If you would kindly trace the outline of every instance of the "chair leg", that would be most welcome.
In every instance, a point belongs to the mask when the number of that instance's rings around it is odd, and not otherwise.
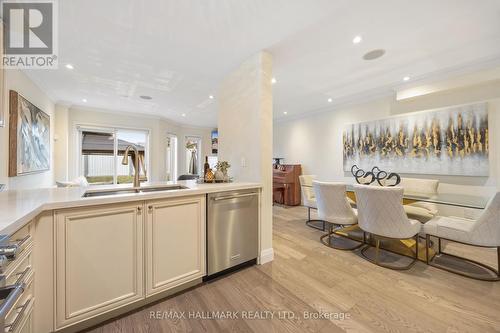
[[[308,209],[308,217],[306,223],[307,226],[318,230],[325,231],[326,229],[326,225],[325,221],[321,220],[315,220],[317,219],[312,220],[311,217],[311,207],[307,207]],[[321,223],[321,227],[313,223],[317,222]]]
[[[428,265],[443,270],[472,279],[484,281],[500,281],[500,247],[496,247],[497,251],[497,260],[498,264],[497,269],[477,261],[470,259],[447,253],[442,251],[440,246],[441,244],[441,238],[438,237],[438,254],[442,254],[444,256],[452,257],[456,259],[462,260],[466,262],[474,264],[481,267],[487,271],[494,274],[494,276],[487,277],[483,277],[479,275],[468,273],[470,272],[461,271],[448,267],[445,265],[436,264],[435,261],[436,255],[432,261],[429,257],[427,260]],[[427,237],[431,238],[429,235]]]
[[[363,241],[351,238],[351,237],[336,233],[334,229],[334,224],[330,224],[328,233],[321,236],[320,240],[324,245],[334,249],[341,250],[350,251],[355,250],[365,245],[365,242],[363,238]],[[359,243],[354,246],[350,247],[342,247],[335,245],[335,238],[334,238],[332,243],[332,236],[335,236],[334,235],[339,237],[348,239],[353,241]],[[327,239],[327,241],[324,240]]]
[[[418,235],[413,237],[407,239],[417,240],[416,247],[415,256],[410,257],[412,261],[408,265],[404,266],[396,266],[384,263],[380,261],[381,244],[381,240],[379,235],[370,234],[370,240],[365,247],[361,249],[360,253],[364,258],[372,263],[382,267],[391,269],[396,270],[406,270],[411,268],[418,260]],[[372,247],[372,239],[376,240],[375,241],[375,260],[368,256],[366,252]],[[403,257],[407,257],[406,255],[400,255]],[[394,252],[388,251],[396,254],[398,254]]]
[[[415,245],[415,260],[418,260],[419,256],[418,258],[419,248],[419,237],[418,233],[415,237],[416,244]]]
[[[376,253],[375,262],[378,266],[379,262],[380,248],[380,241],[377,237],[376,239]]]
[[[426,244],[425,242],[426,250],[426,263],[429,264],[429,254],[430,240],[430,236],[428,233],[426,236]]]
[[[497,248],[497,275],[500,280],[500,246],[498,247]]]

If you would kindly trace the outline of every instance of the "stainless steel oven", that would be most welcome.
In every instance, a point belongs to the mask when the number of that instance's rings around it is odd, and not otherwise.
[[[209,277],[227,270],[249,262],[255,261],[258,255],[258,233],[259,211],[259,194],[258,190],[244,190],[238,191],[222,192],[208,195],[207,216],[207,272]]]

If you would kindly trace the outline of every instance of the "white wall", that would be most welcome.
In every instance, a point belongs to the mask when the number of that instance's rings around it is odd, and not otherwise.
[[[0,183],[7,185],[9,189],[18,189],[48,187],[54,184],[54,149],[53,144],[55,119],[54,114],[54,104],[22,71],[16,70],[5,70],[4,102],[2,106],[5,114],[6,123],[4,128],[0,128]],[[34,174],[8,178],[9,149],[9,90],[14,90],[23,96],[32,103],[50,116],[51,166],[50,170],[45,172]]]
[[[68,166],[67,179],[64,170],[64,166],[60,166],[59,163],[64,163],[63,150],[58,157],[57,162],[58,170],[62,170],[56,174],[56,180],[61,180],[73,179],[78,176],[78,143],[77,126],[82,125],[100,127],[119,127],[133,129],[143,129],[150,131],[149,144],[149,170],[152,181],[164,181],[166,178],[166,156],[167,134],[176,134],[178,137],[178,170],[179,174],[183,174],[185,169],[185,136],[198,136],[202,138],[202,145],[203,147],[201,156],[209,155],[211,152],[211,141],[210,137],[212,128],[199,128],[183,126],[168,121],[160,118],[136,114],[105,110],[77,107],[71,107],[67,112],[67,133],[58,135],[58,144],[63,147],[67,145],[67,154]],[[58,106],[57,113],[61,112],[64,120],[66,111]],[[62,124],[60,128],[65,128]]]
[[[342,130],[346,124],[385,118],[392,115],[483,101],[487,102],[489,112],[490,142],[490,177],[467,177],[424,175],[406,175],[412,177],[441,179],[440,190],[444,192],[455,192],[477,194],[494,191],[500,184],[500,161],[498,157],[500,153],[500,126],[500,81],[496,80],[461,88],[455,88],[432,93],[424,96],[398,101],[393,96],[360,105],[333,109],[301,118],[284,121],[275,124],[274,133],[274,156],[285,158],[285,163],[295,163],[302,164],[304,174],[317,174],[321,180],[352,181],[352,175],[343,171]]]
[[[231,165],[230,174],[238,181],[248,181],[261,183],[263,187],[262,193],[260,235],[261,263],[269,261],[273,259],[272,242],[272,134],[273,129],[272,108],[272,88],[271,84],[272,70],[272,59],[270,54],[262,52],[249,59],[228,75],[223,81],[219,90],[218,97],[219,154],[220,160],[227,160]]]
[[[55,107],[54,150],[54,156],[56,157],[54,165],[54,176],[55,180],[60,181],[64,181],[68,180],[69,166],[68,154],[69,150],[68,141],[68,131],[69,121],[68,119],[69,115],[69,111],[67,106],[60,105],[56,105]]]

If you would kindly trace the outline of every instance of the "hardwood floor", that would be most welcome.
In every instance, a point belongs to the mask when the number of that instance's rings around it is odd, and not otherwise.
[[[409,271],[395,271],[379,267],[362,259],[358,253],[335,250],[322,245],[319,241],[322,232],[304,226],[306,211],[303,207],[286,208],[274,206],[274,242],[275,260],[269,264],[251,267],[210,283],[205,284],[92,330],[93,333],[116,332],[332,332],[500,332],[500,282],[495,283],[472,280],[431,267],[419,262]],[[474,250],[458,245],[449,246],[446,250],[468,254],[494,265],[494,252],[483,249]],[[214,311],[237,311],[231,315],[238,318],[218,319],[173,318],[184,312],[184,316],[205,314]],[[304,315],[330,314],[331,318],[307,319]],[[171,314],[171,318],[151,319],[151,313],[158,310],[164,318]]]

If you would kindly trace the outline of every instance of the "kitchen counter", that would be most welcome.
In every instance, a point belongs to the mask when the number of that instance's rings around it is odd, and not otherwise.
[[[84,198],[85,191],[94,190],[133,188],[129,185],[101,186],[92,186],[85,188],[50,188],[26,190],[13,190],[5,191],[0,193],[0,234],[9,235],[21,228],[27,223],[44,211],[69,208],[137,201],[160,199],[220,192],[246,189],[259,188],[262,186],[258,183],[248,183],[244,182],[203,184],[197,184],[196,181],[179,181],[175,182],[164,182],[150,183],[142,187],[149,187],[171,185],[181,185],[189,188],[184,189],[143,193],[126,193],[109,196],[92,197]]]

